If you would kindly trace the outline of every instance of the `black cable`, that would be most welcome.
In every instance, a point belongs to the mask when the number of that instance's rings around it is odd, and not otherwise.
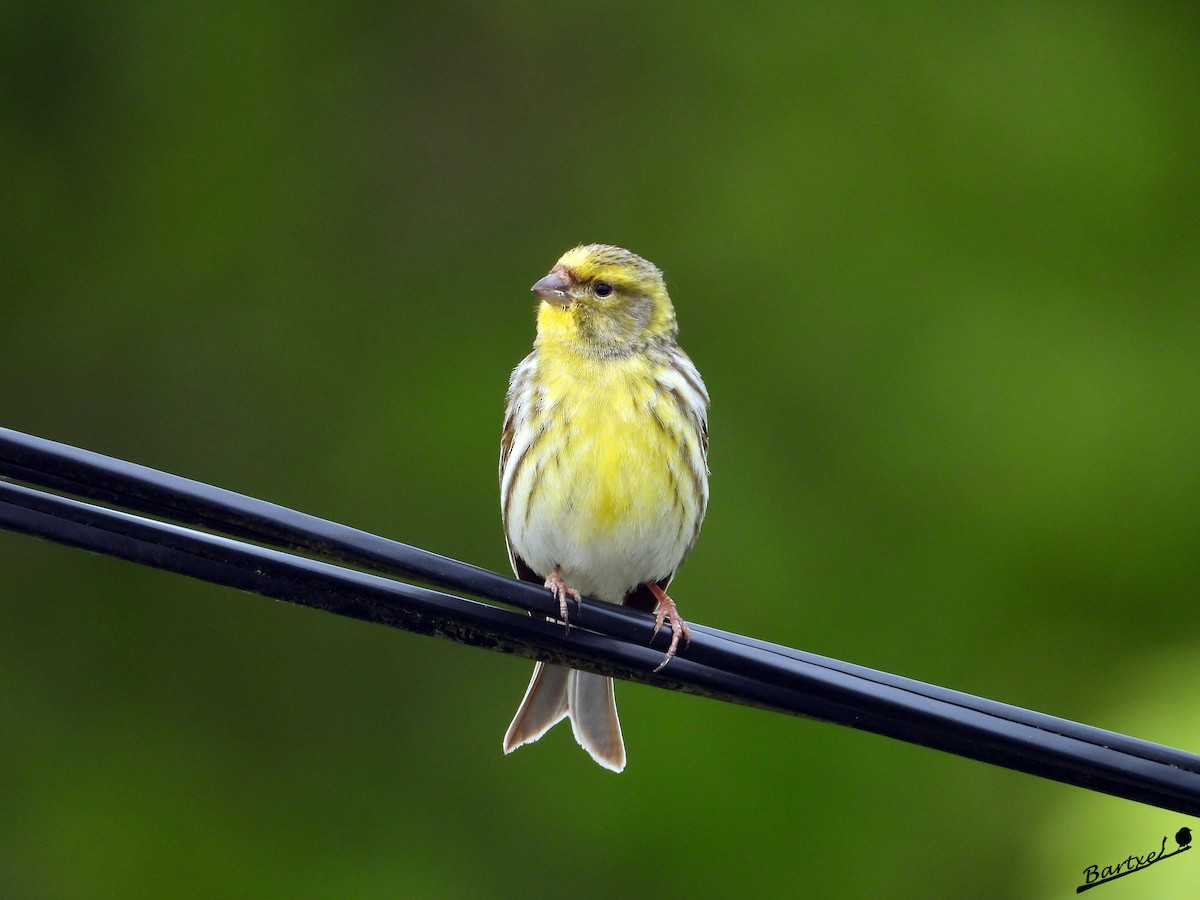
[[[421,587],[295,555],[298,550],[471,593],[547,616],[556,611],[545,590],[416,548],[204,484],[0,428],[0,475],[234,536],[215,535],[15,485],[0,483],[0,525],[60,542],[345,615],[530,657],[544,658],[652,684],[847,725],[1026,772],[1190,814],[1200,813],[1200,756],[885,673],[697,625],[692,626],[693,642],[657,676],[650,673],[662,653],[649,647],[650,616],[593,600],[584,603],[567,634],[560,625]],[[246,538],[273,546],[259,547],[234,538]]]
[[[544,590],[437,554],[241,494],[71,446],[0,428],[0,475],[149,514],[191,524],[287,550],[300,550],[381,572],[417,578],[549,616],[558,612]],[[715,642],[696,640],[681,655],[725,669],[751,668],[764,659],[768,669],[778,668],[777,656],[818,666],[1029,726],[1140,754],[1155,754],[1160,762],[1183,766],[1194,757],[1154,744],[860,666],[694,624],[692,633],[721,639]],[[631,641],[648,643],[653,629],[649,615],[592,601],[572,618],[580,626]]]

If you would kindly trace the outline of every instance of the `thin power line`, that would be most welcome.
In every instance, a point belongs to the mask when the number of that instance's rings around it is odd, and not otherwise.
[[[437,554],[226,490],[7,429],[0,431],[0,497],[0,527],[341,615],[532,658],[547,659],[661,687],[845,725],[1070,784],[1193,815],[1200,814],[1200,757],[1175,749],[871,669],[699,625],[691,625],[693,640],[661,673],[653,674],[669,635],[651,645],[653,619],[647,614],[590,600],[573,616],[571,630],[546,620],[558,611],[545,590]]]

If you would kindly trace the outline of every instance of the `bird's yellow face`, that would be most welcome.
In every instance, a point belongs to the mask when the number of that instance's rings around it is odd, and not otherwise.
[[[607,245],[585,245],[574,248],[563,255],[548,275],[536,283],[532,290],[542,300],[538,315],[538,345],[560,345],[588,355],[604,356],[625,355],[651,343],[673,341],[677,333],[675,314],[660,270],[644,259],[624,249]]]

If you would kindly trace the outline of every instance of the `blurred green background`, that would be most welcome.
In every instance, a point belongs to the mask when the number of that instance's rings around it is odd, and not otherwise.
[[[1200,619],[1200,12],[1185,4],[992,4],[753,5],[518,3],[7,4],[0,20],[0,423],[260,497],[505,571],[494,466],[507,375],[533,340],[532,284],[575,242],[618,242],[666,270],[687,348],[711,386],[712,501],[702,537],[672,590],[688,618],[1186,748],[1200,749]],[[527,662],[346,620],[9,534],[0,534],[0,894],[6,897],[277,896],[282,897],[1069,896],[1087,866],[1150,851],[1186,818],[862,733],[624,684],[618,690],[631,763],[619,778],[590,763],[564,727],[506,759],[499,742],[529,677]],[[1104,889],[1109,899],[1193,891],[1200,863],[1186,855]]]

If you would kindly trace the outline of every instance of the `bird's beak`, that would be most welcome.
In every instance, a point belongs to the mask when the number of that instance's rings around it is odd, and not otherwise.
[[[569,283],[568,279],[560,272],[555,271],[545,276],[532,286],[531,291],[535,294],[544,302],[565,308],[570,305],[570,299],[566,293]]]

